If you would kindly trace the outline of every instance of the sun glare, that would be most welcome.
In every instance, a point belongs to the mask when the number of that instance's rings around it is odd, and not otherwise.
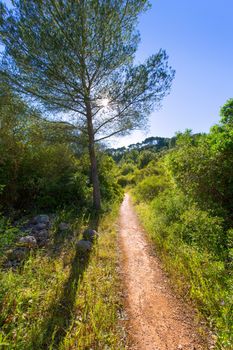
[[[107,98],[105,98],[101,100],[101,104],[103,107],[107,107],[109,103],[109,99]]]

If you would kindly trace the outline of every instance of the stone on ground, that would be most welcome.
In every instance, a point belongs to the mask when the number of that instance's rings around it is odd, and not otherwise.
[[[91,250],[92,246],[92,243],[90,241],[86,240],[80,240],[79,242],[78,240],[77,247],[79,250],[79,251],[83,252],[87,252]]]
[[[85,231],[84,229],[83,235],[83,239],[88,241],[93,242],[98,238],[98,234],[97,231],[96,231],[92,229],[86,229]]]
[[[33,236],[28,235],[28,236],[21,237],[19,240],[20,245],[31,248],[35,248],[37,245],[37,241],[35,237]]]

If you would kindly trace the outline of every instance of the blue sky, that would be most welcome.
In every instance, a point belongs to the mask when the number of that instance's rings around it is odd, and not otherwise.
[[[140,17],[139,28],[141,35],[141,42],[136,59],[143,61],[150,55],[162,48],[166,50],[169,56],[169,63],[177,71],[170,95],[164,99],[162,109],[153,113],[150,118],[150,132],[145,136],[173,136],[176,131],[182,131],[189,128],[196,132],[207,132],[212,125],[219,121],[219,109],[228,99],[233,97],[233,0],[157,0],[152,2],[152,9]],[[131,136],[117,141],[117,146],[137,142],[146,137],[140,132],[135,132]]]
[[[165,49],[169,56],[169,63],[177,71],[170,95],[164,99],[161,110],[152,113],[150,117],[150,130],[146,135],[139,131],[127,137],[118,139],[114,146],[121,146],[140,141],[149,136],[173,136],[176,131],[182,131],[189,128],[196,132],[207,132],[212,125],[219,121],[219,109],[226,101],[233,96],[233,23],[232,15],[233,11],[233,0],[152,0],[152,8],[145,14],[141,15],[139,22],[139,30],[141,34],[141,41],[137,55],[136,60],[142,62],[150,55],[157,52],[161,48]]]

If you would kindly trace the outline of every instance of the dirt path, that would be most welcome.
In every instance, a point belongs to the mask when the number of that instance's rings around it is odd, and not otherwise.
[[[206,349],[211,347],[206,347],[202,342],[196,331],[193,320],[193,316],[188,307],[175,297],[169,287],[165,275],[160,268],[158,260],[153,253],[144,236],[143,230],[140,225],[128,194],[127,193],[121,207],[120,218],[120,241],[122,252],[122,266],[126,292],[126,309],[129,319],[127,323],[127,327],[132,343],[131,350],[173,350],[177,349],[188,350]]]

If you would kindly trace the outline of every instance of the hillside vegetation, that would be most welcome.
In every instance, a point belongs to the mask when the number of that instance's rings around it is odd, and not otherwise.
[[[120,163],[121,174],[118,182],[126,186],[131,185],[132,191],[140,217],[159,253],[162,261],[171,278],[176,289],[184,296],[193,302],[208,321],[217,337],[217,349],[231,349],[233,329],[232,318],[233,295],[232,291],[233,231],[233,203],[232,199],[233,189],[233,100],[229,100],[221,110],[221,118],[220,123],[212,127],[209,134],[192,135],[191,130],[176,135],[176,148],[153,152],[153,150],[141,150],[133,160],[132,151],[126,152]]]

